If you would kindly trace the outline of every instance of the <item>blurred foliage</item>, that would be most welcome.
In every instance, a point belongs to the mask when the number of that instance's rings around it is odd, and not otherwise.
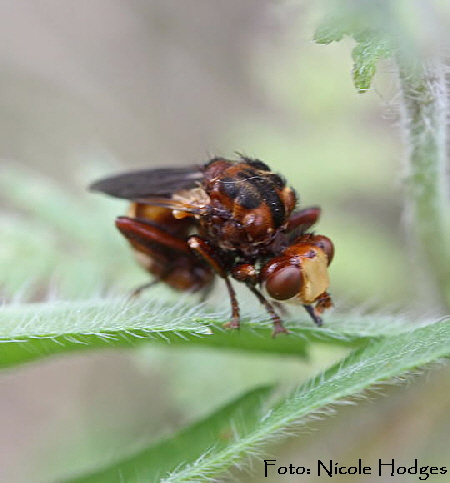
[[[60,299],[86,298],[95,294],[99,295],[132,285],[141,272],[132,264],[124,241],[117,237],[114,227],[104,220],[112,220],[123,208],[119,202],[101,199],[95,200],[85,195],[83,184],[80,188],[82,195],[75,189],[71,192],[54,182],[33,171],[7,164],[0,174],[0,188],[3,200],[11,209],[3,213],[2,224],[3,237],[0,255],[0,264],[3,274],[0,288],[7,300],[19,298],[22,302],[49,298]],[[11,260],[15,260],[13,271]]]
[[[357,2],[336,2],[333,12],[328,14],[328,18],[316,29],[314,41],[321,45],[339,41],[345,36],[350,36],[356,41],[356,45],[353,49],[352,56],[354,61],[353,76],[355,87],[360,92],[366,92],[370,87],[378,65],[379,60],[391,57],[394,49],[392,45],[392,37],[388,31],[394,22],[385,20],[392,16],[391,3],[383,1],[363,1]]]

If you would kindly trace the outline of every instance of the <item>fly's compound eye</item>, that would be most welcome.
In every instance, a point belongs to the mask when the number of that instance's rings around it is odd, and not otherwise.
[[[270,297],[277,300],[288,300],[298,295],[302,286],[302,277],[300,268],[295,266],[289,266],[285,267],[281,267],[274,270],[269,276],[265,284],[265,288]]]
[[[334,256],[334,245],[332,241],[327,237],[322,235],[315,235],[312,243],[316,246],[320,248],[326,253],[328,261],[328,265],[330,264]]]

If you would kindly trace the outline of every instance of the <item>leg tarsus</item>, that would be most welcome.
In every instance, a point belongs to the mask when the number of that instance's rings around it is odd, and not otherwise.
[[[290,331],[284,327],[280,320],[280,323],[278,323],[274,321],[274,329],[272,333],[272,337],[274,338],[279,334],[283,333],[286,334],[290,334]]]
[[[233,319],[223,324],[223,327],[229,329],[240,329],[240,320],[238,319]]]

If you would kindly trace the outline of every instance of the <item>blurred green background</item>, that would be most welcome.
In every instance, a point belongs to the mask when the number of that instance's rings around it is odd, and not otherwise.
[[[312,43],[314,31],[326,8],[325,3],[304,0],[284,1],[254,0],[219,2],[204,0],[177,1],[51,0],[44,1],[0,2],[0,157],[0,231],[0,284],[3,300],[43,300],[53,297],[65,299],[126,291],[147,279],[112,226],[114,216],[125,211],[126,204],[84,192],[85,185],[97,177],[126,168],[202,162],[217,154],[232,158],[235,151],[263,159],[298,189],[302,205],[321,204],[324,213],[317,230],[333,238],[337,253],[331,269],[331,291],[339,311],[433,314],[433,307],[419,297],[413,266],[420,263],[407,252],[402,217],[403,150],[394,66],[381,63],[372,90],[362,95],[355,92],[351,78],[351,40],[323,47]],[[304,380],[343,355],[343,351],[316,346],[308,363],[266,356],[244,356],[213,351],[154,349],[103,352],[48,360],[2,374],[0,405],[0,482],[50,482],[108,459],[123,450],[167,434],[258,383],[279,381],[283,390]],[[420,465],[450,466],[449,370],[441,368],[409,385],[384,388],[356,407],[338,408],[333,418],[309,423],[303,434],[268,448],[280,464],[313,464],[319,459],[332,459],[351,466],[360,458],[374,467],[379,458],[412,465],[417,457]],[[413,2],[428,22],[440,19],[432,28],[446,33],[450,23],[444,2]],[[261,481],[264,465],[254,462],[254,477],[235,471],[237,481]],[[68,229],[61,233],[53,222],[67,212]],[[250,312],[258,303],[241,291],[246,311]],[[351,478],[355,482],[384,481],[374,475]],[[298,481],[298,477],[285,475],[264,481]],[[223,288],[219,283],[214,297],[223,299]],[[434,476],[435,481],[450,481],[449,476]],[[414,481],[409,477],[395,476],[395,481]],[[313,474],[301,481],[317,481]],[[331,313],[325,323],[333,324]]]

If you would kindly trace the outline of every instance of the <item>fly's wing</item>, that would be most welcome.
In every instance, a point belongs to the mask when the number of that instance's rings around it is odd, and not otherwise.
[[[194,188],[198,186],[198,182],[202,180],[203,176],[203,172],[199,166],[184,167],[162,168],[139,170],[124,173],[96,181],[89,186],[90,190],[107,194],[113,197],[130,200],[137,200],[148,199],[149,204],[152,204],[150,198],[170,198],[172,194],[180,190],[185,190]]]

